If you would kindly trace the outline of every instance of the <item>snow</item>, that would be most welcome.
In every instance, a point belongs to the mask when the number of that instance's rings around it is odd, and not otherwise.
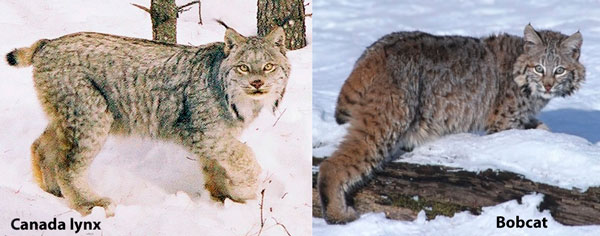
[[[510,130],[480,137],[474,134],[459,134],[444,137],[434,142],[428,143],[418,147],[410,153],[403,155],[399,161],[420,164],[434,164],[460,168],[471,171],[483,171],[490,168],[509,171],[522,174],[528,179],[538,182],[557,186],[569,189],[574,187],[584,191],[593,186],[600,186],[600,146],[591,144],[581,137],[559,133],[552,134],[544,130]]]
[[[416,148],[412,153],[402,157],[399,161],[424,164],[437,164],[477,171],[489,168],[516,172],[532,180],[567,188],[577,188],[583,191],[591,186],[599,186],[600,150],[600,67],[600,3],[596,1],[519,1],[515,0],[501,1],[488,0],[478,1],[406,1],[382,0],[378,1],[333,0],[315,2],[314,52],[313,77],[313,131],[312,135],[313,155],[319,157],[330,156],[346,133],[347,125],[337,126],[333,116],[337,96],[344,81],[350,73],[354,63],[367,46],[389,32],[418,30],[440,35],[465,35],[479,37],[502,32],[521,36],[526,23],[530,23],[537,29],[551,29],[570,34],[580,30],[584,38],[581,59],[586,68],[587,80],[572,97],[553,99],[538,117],[550,127],[552,132],[533,130],[504,131],[493,135],[461,134],[448,136]],[[440,218],[427,222],[404,222],[385,219],[382,214],[365,214],[356,222],[343,226],[329,226],[321,219],[313,218],[313,235],[483,235],[519,234],[524,235],[562,235],[568,233],[578,235],[599,235],[599,226],[581,227],[568,227],[555,223],[550,227],[551,231],[538,230],[526,231],[494,230],[495,215],[532,215],[533,208],[509,202],[500,205],[487,208],[489,213],[478,216],[461,213],[452,218]],[[531,200],[530,205],[539,205],[539,200]]]
[[[115,216],[106,219],[104,209],[95,207],[89,216],[84,217],[68,207],[66,201],[43,191],[34,183],[31,172],[29,147],[44,129],[48,121],[33,90],[32,68],[17,69],[0,62],[0,71],[3,76],[0,88],[0,184],[0,235],[75,235],[74,231],[13,231],[9,224],[15,217],[24,220],[50,221],[55,217],[60,221],[78,220],[101,221],[101,231],[84,231],[85,235],[257,235],[260,228],[260,198],[243,204],[227,201],[223,204],[211,200],[208,192],[204,189],[200,166],[185,149],[175,144],[138,137],[110,137],[90,168],[89,178],[91,187],[101,195],[109,197],[116,203]],[[284,99],[275,115],[265,110],[240,138],[252,148],[263,170],[259,191],[265,189],[263,212],[265,224],[261,235],[285,235],[285,230],[275,222],[283,224],[292,235],[310,235],[311,219],[311,179],[310,138],[312,43],[311,18],[307,18],[308,47],[287,53],[292,65],[292,73]],[[152,34],[149,14],[129,4],[130,2],[148,7],[149,1],[94,0],[75,3],[57,0],[36,1],[6,0],[0,2],[0,25],[3,29],[0,39],[0,52],[4,55],[14,48],[28,46],[40,38],[53,38],[80,31],[90,31],[150,39]],[[180,15],[177,34],[179,44],[199,45],[222,40],[225,29],[213,20],[219,18],[245,36],[256,35],[256,2],[241,0],[219,1],[202,0],[203,25],[198,25],[197,5]],[[178,6],[190,2],[177,0]]]
[[[515,199],[492,207],[483,207],[481,215],[476,216],[466,212],[457,213],[454,217],[437,216],[434,220],[427,221],[424,210],[420,212],[416,220],[412,221],[395,221],[386,219],[383,213],[369,213],[364,215],[358,220],[345,225],[327,225],[323,219],[313,219],[313,235],[321,235],[340,236],[344,235],[363,236],[412,235],[491,235],[542,235],[546,236],[561,235],[573,235],[590,236],[597,235],[600,230],[600,226],[588,226],[566,227],[555,221],[547,210],[541,212],[536,208],[543,199],[543,194],[533,194],[523,196],[520,205]],[[501,216],[514,220],[518,215],[520,219],[547,219],[547,228],[506,228],[496,229],[496,216]]]

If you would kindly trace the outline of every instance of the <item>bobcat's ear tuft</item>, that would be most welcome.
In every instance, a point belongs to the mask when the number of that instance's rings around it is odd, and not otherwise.
[[[245,42],[246,42],[247,38],[237,32],[231,28],[227,28],[224,39],[225,45],[224,51],[227,56],[231,50],[236,47]]]
[[[543,45],[543,41],[538,33],[531,25],[532,24],[529,24],[525,27],[524,32],[524,39],[526,43],[525,44],[525,50],[527,50],[532,46],[536,46]]]
[[[577,60],[579,59],[580,51],[580,49],[582,45],[582,36],[581,34],[578,30],[577,32],[573,34],[561,42],[561,46],[566,49],[571,53],[573,58]]]
[[[285,33],[283,28],[281,27],[276,27],[276,28],[272,30],[269,34],[265,36],[265,40],[266,40],[273,43],[275,46],[279,47],[282,51],[282,53],[285,53],[286,50],[285,45]]]

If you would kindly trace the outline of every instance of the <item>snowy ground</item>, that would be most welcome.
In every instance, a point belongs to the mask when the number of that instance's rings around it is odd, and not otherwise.
[[[10,227],[10,221],[14,218],[49,221],[56,217],[59,221],[78,220],[101,220],[102,231],[85,231],[83,235],[257,235],[260,227],[259,199],[240,204],[227,201],[223,204],[212,201],[203,186],[202,174],[197,163],[185,157],[193,157],[182,148],[174,144],[129,137],[110,137],[90,170],[90,184],[99,194],[112,198],[117,204],[115,217],[105,218],[103,208],[95,208],[92,214],[82,219],[79,214],[67,207],[65,200],[44,192],[33,182],[30,164],[29,146],[41,134],[47,122],[36,97],[33,87],[31,68],[16,69],[3,62],[0,66],[2,81],[0,88],[0,207],[0,235],[72,235],[74,231],[14,232]],[[310,174],[310,137],[312,44],[306,48],[288,53],[292,66],[292,73],[286,95],[276,116],[264,111],[240,139],[247,142],[254,151],[263,169],[261,189],[266,189],[264,200],[264,216],[266,220],[262,235],[286,235],[282,227],[276,224],[276,220],[284,225],[292,235],[310,235],[311,217]],[[150,39],[152,34],[150,18],[147,13],[128,4],[132,2],[148,7],[150,0],[101,0],[76,2],[55,0],[43,1],[4,0],[0,2],[0,26],[3,32],[0,36],[0,53],[2,57],[13,48],[28,46],[40,38],[52,38],[79,31],[92,31]],[[197,24],[197,6],[181,14],[178,23],[178,42],[182,44],[199,45],[216,41],[223,41],[224,29],[212,20],[221,19],[239,32],[247,36],[256,34],[256,2],[243,0],[226,1],[202,0],[204,26]],[[307,18],[307,25],[310,44],[311,18]],[[178,5],[190,2],[177,0]]]
[[[600,3],[593,1],[518,1],[514,0],[504,1],[404,1],[387,0],[373,1],[333,0],[315,2],[313,85],[313,156],[329,156],[335,149],[337,144],[345,133],[345,126],[336,126],[333,115],[337,94],[356,60],[367,46],[384,35],[394,31],[404,31],[419,30],[442,35],[453,34],[475,36],[479,37],[501,32],[521,35],[526,24],[530,22],[537,29],[554,29],[569,35],[580,29],[584,39],[581,59],[587,70],[587,81],[574,96],[564,99],[555,99],[545,108],[540,117],[554,132],[537,131],[509,131],[487,136],[464,134],[449,136],[422,146],[405,156],[401,161],[426,164],[438,164],[463,168],[475,171],[491,168],[516,172],[534,180],[567,188],[575,187],[583,190],[591,186],[600,186],[600,37]],[[313,218],[313,235],[503,235],[507,234],[528,235],[600,235],[600,226],[576,227],[567,227],[553,221],[548,230],[495,230],[495,216],[550,217],[548,212],[538,213],[535,207],[541,201],[538,195],[525,196],[522,206],[513,201],[485,209],[483,214],[477,217],[464,212],[452,218],[440,217],[428,222],[424,221],[424,216],[413,222],[389,221],[381,214],[366,214],[357,221],[345,226],[327,226],[322,219]]]

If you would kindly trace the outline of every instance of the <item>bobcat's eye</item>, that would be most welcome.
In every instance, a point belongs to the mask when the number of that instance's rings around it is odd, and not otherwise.
[[[273,71],[275,67],[274,66],[272,63],[268,63],[264,65],[263,70],[263,71],[268,72],[272,71],[272,69]]]
[[[246,65],[239,65],[238,67],[237,65],[237,69],[240,73],[241,72],[245,73],[249,71],[249,67]]]
[[[536,65],[534,68],[536,72],[542,74],[544,73],[544,69],[543,66],[539,65]]]
[[[555,70],[555,74],[558,75],[560,75],[565,73],[565,69],[562,67],[557,67]]]

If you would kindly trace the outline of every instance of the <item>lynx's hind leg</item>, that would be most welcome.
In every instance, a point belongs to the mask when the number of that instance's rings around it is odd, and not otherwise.
[[[46,129],[39,138],[35,140],[31,147],[32,161],[32,165],[34,177],[39,186],[45,191],[59,197],[63,197],[56,179],[56,171],[57,159],[61,148],[58,135],[55,126],[50,123]]]
[[[107,104],[105,99],[87,79],[79,77],[74,78],[67,78],[55,84],[40,84],[45,81],[36,80],[36,87],[46,89],[37,91],[43,96],[42,102],[51,117],[55,133],[56,139],[54,144],[59,147],[56,151],[55,161],[56,165],[56,181],[62,194],[67,200],[72,208],[84,215],[89,214],[94,206],[105,207],[108,216],[112,215],[110,199],[97,196],[88,186],[87,177],[88,169],[94,158],[100,150],[108,135],[113,121],[113,116],[107,109]],[[38,145],[37,151],[42,146]]]
[[[258,183],[258,176],[261,172],[261,168],[256,160],[252,151],[248,146],[242,143],[233,137],[227,136],[214,141],[215,143],[207,146],[212,148],[204,148],[200,158],[205,178],[205,188],[210,191],[212,197],[217,200],[222,201],[227,197],[237,202],[243,202],[246,200],[255,198],[257,193]]]
[[[329,223],[345,223],[357,219],[359,216],[355,209],[348,203],[346,198],[369,177],[375,168],[380,168],[383,163],[401,151],[405,144],[403,139],[414,114],[408,107],[405,94],[401,92],[395,93],[385,89],[381,91],[374,89],[371,93],[360,105],[361,109],[356,109],[346,136],[332,156],[323,161],[320,166],[317,186],[320,196],[324,218]]]

